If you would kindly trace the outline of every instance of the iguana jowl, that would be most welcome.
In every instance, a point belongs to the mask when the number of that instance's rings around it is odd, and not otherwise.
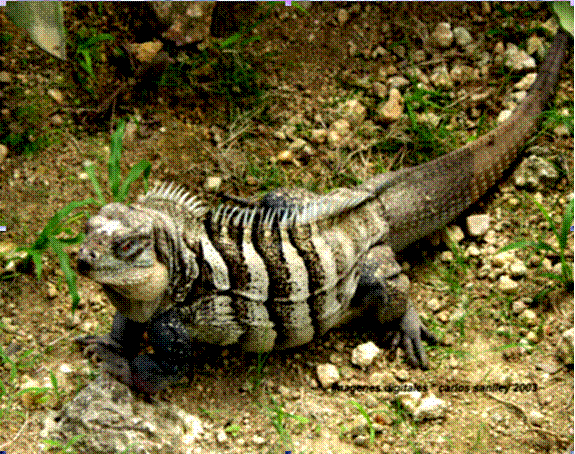
[[[109,371],[125,382],[152,394],[183,376],[195,341],[224,345],[238,343],[247,351],[260,352],[301,345],[359,314],[371,314],[382,323],[382,330],[394,330],[393,348],[401,344],[411,365],[427,368],[428,362],[421,340],[434,341],[407,298],[409,282],[394,258],[394,252],[446,225],[497,182],[538,125],[543,110],[552,95],[570,38],[565,32],[559,31],[527,96],[506,121],[481,138],[426,164],[376,176],[353,189],[338,189],[322,196],[300,189],[282,189],[270,192],[255,206],[226,202],[215,208],[173,184],[158,186],[130,206],[114,203],[105,206],[87,222],[87,236],[78,254],[78,270],[101,284],[118,311],[108,336],[83,338],[83,343],[95,345]],[[155,353],[138,354],[137,348],[145,330]]]

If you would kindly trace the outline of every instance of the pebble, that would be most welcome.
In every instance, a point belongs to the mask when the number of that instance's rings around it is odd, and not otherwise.
[[[523,321],[527,326],[532,327],[537,325],[538,323],[538,318],[536,314],[533,310],[529,309],[525,309],[521,314],[519,317],[521,321]]]
[[[381,349],[376,346],[371,340],[369,342],[361,344],[354,348],[351,355],[351,360],[352,364],[357,365],[361,367],[366,367],[372,364],[376,356],[380,353]]]
[[[453,35],[458,46],[464,47],[472,43],[473,40],[469,32],[463,27],[457,27],[453,29]]]
[[[465,236],[463,230],[457,225],[453,224],[446,227],[442,232],[442,238],[445,244],[454,243],[458,243],[463,240]]]
[[[479,257],[481,254],[481,252],[479,248],[474,244],[470,244],[468,248],[466,249],[465,254],[466,256],[471,257]]]
[[[512,302],[512,312],[516,315],[520,314],[523,311],[527,308],[526,304],[521,300],[517,300]]]
[[[414,420],[418,421],[439,419],[445,417],[447,406],[446,402],[442,399],[438,398],[435,395],[431,394],[430,395],[422,399],[420,404],[413,413]]]
[[[344,119],[348,121],[348,123],[354,126],[357,126],[362,123],[365,119],[367,114],[367,110],[365,106],[359,101],[355,99],[350,99],[343,105],[342,112]]]
[[[504,251],[499,253],[492,256],[491,261],[492,265],[498,267],[503,267],[511,263],[516,260],[515,256],[513,251]]]
[[[445,250],[447,251],[442,251],[440,255],[440,260],[443,262],[448,263],[453,261],[454,257],[453,252],[449,250]]]
[[[525,276],[527,273],[527,268],[524,262],[520,261],[521,260],[517,260],[513,262],[512,262],[510,266],[510,272],[511,276],[517,278]]]
[[[507,275],[503,275],[499,277],[498,285],[500,290],[505,293],[512,293],[516,291],[518,289],[519,285],[517,282],[512,279]]]
[[[322,387],[326,389],[330,387],[340,379],[340,375],[338,370],[336,366],[330,363],[326,363],[317,365],[316,371],[317,375]]]
[[[476,215],[471,215],[466,218],[466,222],[468,233],[472,236],[479,237],[484,236],[489,228],[491,219],[489,214],[474,214]]]
[[[378,120],[384,123],[390,123],[399,119],[403,112],[403,98],[401,94],[397,88],[391,88],[389,92],[389,97],[387,101],[381,104],[377,109],[377,116]]]
[[[525,76],[518,82],[514,85],[514,88],[518,90],[528,90],[535,80],[537,75],[537,73],[530,73]]]
[[[450,47],[453,42],[454,38],[454,34],[451,30],[451,24],[444,22],[440,22],[442,23],[438,23],[431,35],[432,38],[435,44],[437,44],[439,47],[446,48]]]
[[[325,143],[327,138],[327,130],[323,128],[320,128],[316,129],[312,129],[311,132],[311,140],[313,143],[320,144]]]
[[[546,420],[545,415],[540,412],[534,409],[529,412],[528,418],[530,422],[536,426],[543,426]]]
[[[573,366],[574,362],[574,342],[575,332],[574,328],[570,328],[562,333],[561,338],[559,344],[557,348],[557,355],[560,360],[565,364],[569,366]]]
[[[208,176],[205,181],[204,184],[204,189],[209,192],[214,192],[218,191],[222,184],[223,180],[221,176],[217,176],[213,175],[215,176]]]
[[[405,409],[411,414],[414,414],[416,410],[420,404],[422,396],[422,392],[415,390],[413,391],[404,391],[398,392],[396,396],[396,400],[400,402]]]

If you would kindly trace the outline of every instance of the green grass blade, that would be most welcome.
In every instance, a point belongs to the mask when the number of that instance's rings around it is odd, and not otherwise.
[[[96,194],[98,203],[101,205],[105,205],[105,200],[99,183],[95,174],[94,167],[95,165],[91,164],[87,166],[86,165],[85,170],[93,186],[94,191]]]
[[[66,282],[68,286],[69,292],[72,298],[72,312],[73,314],[80,300],[76,284],[76,274],[71,268],[68,254],[63,249],[62,243],[56,237],[49,237],[49,242],[50,246],[57,256],[59,260],[61,268],[64,274]]]
[[[573,225],[574,217],[574,205],[575,199],[572,199],[567,206],[563,215],[561,226],[560,234],[558,239],[561,250],[564,250],[566,246],[567,240],[568,235],[570,231],[570,227]]]
[[[125,130],[126,123],[123,119],[119,121],[117,129],[111,136],[110,153],[108,164],[108,182],[112,193],[115,199],[116,198],[120,184],[120,161],[122,150],[122,141]]]
[[[120,187],[117,194],[114,199],[115,201],[119,202],[123,202],[127,196],[128,191],[131,184],[141,175],[143,175],[144,182],[145,188],[145,192],[147,192],[147,188],[148,180],[150,174],[151,168],[151,163],[146,160],[142,160],[132,167],[128,175]]]

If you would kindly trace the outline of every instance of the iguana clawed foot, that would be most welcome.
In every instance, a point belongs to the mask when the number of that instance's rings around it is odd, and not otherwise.
[[[111,338],[110,333],[103,336],[82,336],[74,339],[76,343],[83,347],[83,352],[85,356],[91,356],[94,354],[101,360],[104,370],[109,373],[123,383],[129,386],[133,385],[130,362],[123,354],[123,350],[122,346]]]
[[[123,383],[148,394],[153,394],[181,380],[185,375],[189,350],[187,334],[182,332],[180,327],[172,312],[168,311],[147,324],[137,323],[125,317],[119,313],[115,315],[111,332],[103,336],[91,336],[79,337],[74,340],[84,348],[84,353],[90,354],[95,353],[102,362],[102,368]],[[154,354],[140,353],[140,341],[145,330],[152,334],[151,344],[154,349]]]
[[[394,332],[390,332],[391,342],[391,351],[394,353],[400,345],[404,350],[408,364],[413,367],[425,370],[429,369],[429,362],[422,340],[430,344],[435,344],[438,342],[436,338],[426,326],[420,321],[419,316],[414,308],[410,306],[402,318],[400,323],[399,330]]]

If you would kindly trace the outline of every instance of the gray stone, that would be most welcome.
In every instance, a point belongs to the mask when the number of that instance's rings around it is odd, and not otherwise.
[[[67,442],[75,436],[82,435],[73,447],[79,452],[88,452],[92,454],[108,454],[112,452],[124,452],[130,447],[132,453],[139,454],[149,453],[158,454],[187,454],[203,430],[200,418],[186,412],[175,405],[156,400],[153,405],[136,399],[130,388],[104,373],[86,387],[57,413],[49,416],[45,424],[47,428],[47,438]]]

